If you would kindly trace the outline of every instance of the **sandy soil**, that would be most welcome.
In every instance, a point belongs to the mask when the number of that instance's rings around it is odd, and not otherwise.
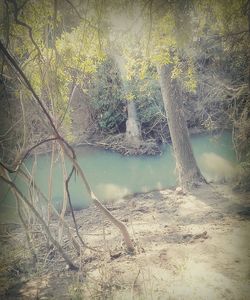
[[[80,271],[75,272],[67,270],[64,261],[60,258],[49,261],[44,268],[34,274],[17,286],[10,288],[5,299],[143,299],[249,299],[250,291],[250,249],[249,194],[234,194],[227,185],[207,185],[185,195],[172,190],[157,191],[138,195],[117,201],[109,206],[112,213],[127,224],[136,246],[136,255],[127,254],[118,231],[93,207],[77,212],[76,217],[80,232],[85,242],[92,247],[96,247],[98,251],[85,250],[75,261],[80,267]]]

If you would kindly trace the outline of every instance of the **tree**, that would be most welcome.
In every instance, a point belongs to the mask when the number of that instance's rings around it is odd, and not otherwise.
[[[111,57],[107,56],[107,58],[101,64],[98,68],[96,73],[92,77],[90,81],[90,86],[88,91],[90,99],[89,103],[91,109],[91,113],[96,125],[101,133],[108,134],[117,134],[124,131],[126,118],[125,106],[123,94],[123,85],[120,73],[117,65]]]
[[[73,83],[77,84],[82,74],[87,74],[95,71],[98,61],[103,59],[99,37],[100,37],[96,27],[85,20],[70,32],[64,32],[62,27],[58,29],[58,22],[60,22],[62,16],[58,13],[58,9],[56,5],[53,6],[53,1],[42,0],[43,3],[33,1],[30,5],[26,3],[18,7],[16,1],[12,1],[14,14],[14,19],[11,24],[14,38],[7,44],[13,51],[15,57],[24,64],[23,70],[4,45],[4,43],[0,42],[0,49],[4,61],[2,73],[5,75],[9,69],[14,70],[20,79],[20,81],[25,83],[26,92],[29,96],[30,105],[33,105],[34,98],[39,108],[39,112],[43,114],[43,119],[46,124],[48,136],[25,151],[18,160],[14,166],[8,166],[1,161],[1,166],[6,170],[15,172],[19,170],[24,159],[33,150],[40,145],[52,141],[56,141],[58,146],[72,164],[72,168],[65,182],[69,204],[72,210],[72,216],[75,221],[68,188],[69,181],[75,171],[80,176],[93,202],[124,235],[124,240],[127,246],[128,251],[133,252],[134,246],[131,240],[126,227],[121,221],[117,220],[103,204],[98,200],[90,186],[81,168],[78,163],[74,150],[69,144],[70,136],[67,140],[62,136],[66,133],[61,127],[62,123],[67,120],[68,112],[68,99],[71,98],[70,87]],[[42,15],[41,10],[42,4],[46,4],[46,13]],[[50,30],[45,30],[48,20],[53,20],[52,25],[49,21]],[[26,203],[25,196],[19,195]],[[7,184],[11,185],[11,181],[5,180]],[[20,38],[16,33],[21,31]],[[50,35],[44,37],[44,32]],[[49,237],[49,232],[45,226],[46,231]],[[88,35],[85,34],[88,26]],[[11,15],[10,10],[6,13]],[[34,53],[36,49],[36,55],[32,56]],[[79,237],[78,231],[76,226],[76,231]],[[40,219],[43,225],[46,224]]]
[[[187,126],[183,109],[183,105],[180,96],[173,93],[171,82],[172,68],[170,64],[158,67],[158,71],[160,79],[160,83],[165,109],[167,113],[167,117],[170,134],[173,146],[173,149],[176,160],[176,165],[178,173],[179,183],[183,188],[188,188],[196,186],[204,182],[205,181],[197,165],[192,149],[190,142]]]
[[[219,91],[211,95],[218,96],[219,106],[222,110],[226,102],[228,106],[229,121],[232,125],[236,154],[246,152],[246,146],[249,142],[246,123],[249,118],[249,102],[246,90],[249,83],[249,66],[246,62],[249,56],[246,50],[249,46],[249,25],[247,21],[249,17],[249,1],[237,1],[233,0],[223,1],[207,1],[199,2],[187,0],[166,4],[164,13],[159,12],[152,22],[151,30],[153,51],[152,57],[157,63],[164,103],[167,111],[168,121],[179,173],[179,180],[182,185],[190,185],[204,181],[194,160],[188,138],[186,126],[183,122],[184,118],[180,89],[187,88],[191,91],[195,89],[195,72],[194,65],[199,59],[198,54],[201,50],[200,45],[206,45],[202,48],[203,54],[207,61],[207,66],[214,66],[210,75],[207,67],[203,68],[201,79],[196,80],[199,84],[212,83],[212,87]],[[190,172],[190,182],[187,182],[188,168]],[[238,151],[243,144],[244,151]],[[154,7],[154,12],[158,9]]]
[[[138,121],[136,108],[133,95],[130,91],[129,88],[129,80],[132,80],[132,78],[128,76],[128,72],[126,63],[126,59],[121,55],[116,54],[118,53],[114,53],[113,56],[116,61],[120,71],[123,84],[123,92],[124,96],[127,106],[127,111],[126,132],[125,134],[126,142],[133,147],[138,147],[140,143],[141,139],[141,129]]]
[[[184,45],[187,46],[186,30],[183,30],[184,24],[189,29],[188,12],[188,1],[179,1],[174,6],[167,4],[160,9],[158,5],[153,8],[150,5],[150,25],[149,32],[146,33],[146,41],[151,61],[153,61],[157,67],[165,110],[167,114],[168,125],[173,146],[173,149],[176,160],[176,164],[180,186],[186,189],[196,186],[202,183],[206,182],[199,169],[194,156],[190,142],[187,126],[184,113],[180,90],[184,88],[184,83],[192,89],[193,81],[190,63],[183,64],[188,66],[186,72],[187,81],[184,79],[182,83],[178,83],[178,79],[182,76],[185,78],[180,66],[180,61],[185,61],[184,50]],[[158,12],[152,16],[152,10]]]
[[[250,158],[249,152],[250,138],[249,113],[250,109],[249,102],[249,26],[249,1],[245,0],[230,0],[220,1],[209,0],[201,2],[195,2],[193,13],[195,18],[194,23],[192,50],[195,60],[197,79],[197,92],[198,112],[201,116],[200,123],[203,123],[205,128],[210,131],[217,130],[230,129],[232,133],[232,139],[237,160],[241,167],[241,169],[236,187],[242,190],[249,190]]]
[[[127,106],[128,118],[126,122],[126,139],[129,144],[135,146],[133,147],[137,147],[140,145],[141,135],[141,131],[140,126],[138,123],[136,108],[135,103],[133,100],[128,100],[127,102]]]

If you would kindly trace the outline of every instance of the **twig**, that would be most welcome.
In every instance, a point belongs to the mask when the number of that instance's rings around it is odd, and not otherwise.
[[[134,289],[136,285],[137,281],[138,278],[140,273],[140,268],[133,282],[132,287],[132,292],[131,290],[132,294],[132,297],[130,298],[134,299]]]
[[[29,148],[20,160],[17,165],[15,169],[12,169],[10,168],[0,161],[0,165],[10,173],[14,173],[17,172],[23,162],[32,151],[33,150],[37,147],[44,143],[56,140],[58,138],[54,137],[52,138],[50,138],[43,140],[30,148]]]
[[[55,208],[53,204],[52,207],[53,211],[65,227],[67,230],[69,237],[72,241],[74,246],[78,253],[80,253],[80,248],[78,243],[75,239],[73,235],[71,234],[70,229],[68,225],[58,212],[56,208]],[[37,192],[41,195],[46,204],[48,204],[48,200],[47,198],[42,191],[41,191],[32,178],[28,178],[30,177],[21,169],[19,169],[19,173],[24,177],[24,179],[29,181],[29,179],[31,183],[34,187]],[[98,250],[89,246],[85,244],[84,243],[84,247],[93,251],[98,251]]]
[[[43,111],[49,122],[54,132],[55,136],[63,150],[66,154],[69,159],[80,176],[93,202],[109,219],[116,227],[118,227],[123,237],[127,247],[128,252],[134,253],[135,249],[128,232],[127,228],[124,224],[111,214],[111,213],[98,199],[92,190],[91,186],[87,180],[83,171],[79,165],[76,159],[76,155],[74,150],[68,143],[60,134],[57,129],[50,114],[47,110],[42,102],[34,90],[29,81],[13,57],[9,53],[0,40],[0,49],[12,65],[18,72],[21,76],[26,84],[28,88],[36,100]]]
[[[45,222],[41,216],[35,208],[28,200],[13,182],[5,178],[4,176],[0,175],[0,178],[6,183],[11,186],[11,187],[31,210],[43,226],[46,232],[48,237],[67,263],[70,269],[74,270],[78,270],[78,269],[71,260],[57,241],[52,236],[48,226],[47,226]]]
[[[89,26],[96,30],[98,30],[98,28],[91,23],[87,18],[82,17],[76,8],[72,3],[71,1],[67,0],[64,1],[67,2],[73,9],[79,18],[89,24]]]
[[[11,189],[13,194],[14,195],[16,199],[16,203],[17,211],[19,217],[24,229],[28,245],[29,249],[33,259],[33,263],[36,263],[37,261],[37,257],[31,241],[31,239],[28,228],[22,215],[21,210],[20,204],[19,201],[19,197],[17,193],[14,189]],[[5,176],[10,180],[9,176],[6,170],[5,171]]]
[[[14,10],[14,16],[16,23],[28,29],[29,35],[30,38],[33,44],[37,50],[38,52],[40,57],[42,58],[42,55],[40,49],[35,41],[33,37],[32,31],[32,27],[31,27],[27,24],[24,22],[19,20],[18,17],[18,12],[19,10],[17,6],[16,0],[11,0],[12,4],[13,2]]]

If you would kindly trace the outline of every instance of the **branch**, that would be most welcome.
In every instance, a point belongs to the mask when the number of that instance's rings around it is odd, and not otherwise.
[[[74,270],[78,270],[78,267],[76,267],[68,256],[64,251],[60,244],[54,239],[48,227],[43,219],[39,213],[35,208],[22,193],[15,184],[11,181],[5,178],[4,176],[0,175],[0,178],[6,183],[11,186],[12,190],[17,193],[18,197],[20,197],[22,201],[26,203],[26,205],[30,208],[33,213],[37,218],[43,226],[46,232],[48,237],[53,244],[57,249],[67,263],[70,269]]]
[[[17,10],[18,12],[24,8],[24,6],[31,0],[27,0],[25,1],[19,6]],[[7,1],[12,1],[10,0],[9,0]]]
[[[53,129],[54,129],[56,133],[57,131],[54,124],[53,123],[52,118],[47,111],[45,107],[32,87],[29,81],[26,76],[23,72],[18,65],[18,64],[16,61],[10,54],[1,41],[0,42],[0,49],[4,55],[9,61],[10,63],[14,68],[21,76],[27,86],[27,87],[31,92],[34,97],[41,107],[43,111],[49,120],[50,123]],[[58,133],[57,135],[59,135]]]
[[[49,202],[49,201],[45,195],[36,184],[34,180],[32,179],[30,175],[27,175],[22,169],[18,169],[20,170],[18,171],[21,176],[22,177],[33,186],[38,194],[41,195],[42,198],[46,204]],[[74,246],[79,254],[80,252],[80,247],[78,243],[75,239],[75,237],[71,234],[70,229],[68,225],[62,217],[58,212],[56,208],[52,205],[53,212],[55,213],[58,218],[63,224],[67,230],[69,236],[72,241]],[[81,242],[84,247],[93,251],[98,251],[98,250],[87,245],[83,242],[83,243]]]
[[[208,37],[208,38],[215,39],[219,39],[228,38],[232,36],[235,36],[244,34],[249,33],[249,30],[241,30],[243,31],[235,32],[228,33],[221,35],[219,34],[215,35],[217,34],[209,36]]]
[[[82,239],[79,233],[77,223],[75,217],[74,211],[71,199],[69,190],[69,186],[68,185],[71,178],[74,172],[76,171],[74,166],[73,166],[71,171],[65,183],[67,195],[69,203],[72,216],[74,224],[76,231],[76,233],[82,245],[85,247],[86,245]]]
[[[109,219],[113,224],[119,228],[122,235],[126,244],[128,252],[133,253],[135,250],[134,246],[130,238],[127,228],[123,223],[113,216],[109,210],[99,201],[92,190],[92,189],[86,178],[84,173],[76,159],[76,155],[74,150],[66,141],[60,134],[57,129],[53,122],[53,120],[50,114],[46,109],[42,102],[36,93],[25,75],[18,65],[14,58],[12,57],[4,46],[0,40],[0,49],[10,62],[12,66],[16,69],[21,76],[32,94],[42,109],[50,124],[54,132],[55,137],[65,153],[72,163],[77,172],[79,173],[91,198],[93,202]]]
[[[80,14],[74,5],[73,5],[71,1],[67,0],[64,1],[67,2],[73,9],[79,18],[84,21],[88,23],[90,27],[91,27],[96,30],[100,30],[98,28],[91,23],[92,22],[87,19],[81,16]]]
[[[10,173],[14,173],[18,171],[19,168],[25,159],[31,152],[33,150],[37,147],[44,143],[56,140],[58,139],[55,137],[51,138],[50,138],[43,140],[35,145],[28,149],[25,154],[18,163],[15,169],[13,170],[8,167],[0,161],[0,165],[6,170]]]
[[[20,8],[18,9],[17,5],[16,0],[11,0],[12,4],[13,2],[14,10],[14,16],[16,23],[28,29],[29,36],[33,44],[37,50],[39,54],[40,57],[42,57],[42,55],[40,49],[34,39],[32,33],[32,27],[31,27],[27,24],[24,22],[19,20],[18,17],[18,12],[20,9]]]
[[[60,134],[54,124],[53,119],[49,112],[47,110],[45,106],[40,99],[34,90],[26,76],[21,69],[16,61],[10,54],[1,41],[0,42],[0,49],[5,56],[9,61],[10,63],[14,68],[19,73],[21,77],[24,81],[28,89],[29,89],[33,96],[36,100],[41,108],[43,112],[47,118],[55,134],[56,138],[62,140],[64,144],[68,145],[67,146],[70,150],[71,151],[74,158],[76,157],[75,153],[73,149]]]
[[[74,95],[77,85],[73,83],[73,87],[68,101],[67,106],[60,121],[59,122],[58,128],[59,126],[60,128],[62,124],[68,111]]]
[[[12,188],[10,188],[12,192],[16,199],[16,203],[17,211],[19,217],[24,229],[28,245],[28,247],[31,253],[33,260],[34,265],[37,261],[37,256],[35,250],[33,246],[32,241],[27,224],[26,224],[24,219],[22,215],[21,208],[19,201],[19,197],[16,191]],[[11,181],[11,179],[7,171],[5,169],[5,175],[7,179]]]
[[[7,10],[6,15],[7,29],[6,40],[6,44],[8,48],[9,42],[9,33],[10,29],[9,16],[9,8],[7,0],[4,0],[4,1],[6,8],[6,12]]]
[[[71,161],[76,170],[82,179],[89,194],[93,202],[108,218],[113,224],[119,228],[122,234],[127,247],[128,252],[133,253],[135,252],[134,246],[130,238],[127,228],[122,222],[112,215],[112,214],[97,198],[92,190],[90,185],[87,180],[84,173],[79,165],[76,160],[69,155],[68,150],[63,143],[59,139],[59,142],[62,148],[65,152],[68,157]]]

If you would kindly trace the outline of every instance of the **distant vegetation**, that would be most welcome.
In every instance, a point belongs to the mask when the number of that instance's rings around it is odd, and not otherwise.
[[[235,150],[241,171],[237,189],[249,190],[250,160],[249,42],[250,14],[250,5],[248,0],[213,0],[199,1],[195,0],[173,1],[152,0],[148,1],[110,0],[85,1],[69,0],[7,0],[0,3],[0,22],[1,26],[0,45],[0,94],[1,100],[0,121],[0,178],[8,187],[17,201],[17,211],[27,236],[27,240],[33,259],[37,259],[32,243],[32,233],[33,217],[42,227],[47,239],[64,259],[72,270],[78,268],[63,246],[63,231],[79,254],[86,245],[79,234],[71,203],[69,184],[74,175],[79,176],[92,201],[120,231],[126,245],[126,252],[135,253],[135,246],[124,223],[118,220],[97,198],[77,160],[74,148],[75,144],[89,144],[114,149],[128,155],[153,154],[159,153],[159,145],[171,140],[175,157],[180,192],[204,185],[206,181],[198,168],[189,139],[190,128],[197,132],[230,129]],[[48,183],[48,198],[36,186],[33,176],[21,164],[28,155],[51,150],[51,162]],[[56,160],[61,161],[63,176],[62,190],[64,194],[60,214],[55,210],[52,201],[53,166]],[[74,235],[64,219],[67,205],[70,206],[75,227]],[[29,193],[23,195],[10,176],[13,172],[26,186]],[[50,228],[53,212],[58,218],[58,237],[52,234]],[[38,210],[34,199],[45,200],[46,211],[44,215]],[[71,170],[66,169],[66,161],[71,166]]]

